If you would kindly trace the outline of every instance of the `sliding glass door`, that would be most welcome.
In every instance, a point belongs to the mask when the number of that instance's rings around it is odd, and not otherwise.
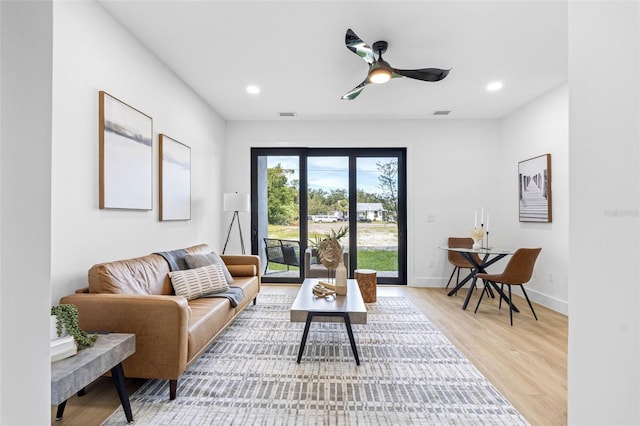
[[[301,262],[304,244],[302,236],[304,231],[300,227],[301,210],[300,197],[300,168],[301,156],[295,152],[281,151],[270,154],[252,156],[252,225],[252,253],[261,256],[262,273],[266,277],[277,277],[279,282],[299,282],[302,277]]]
[[[378,283],[406,284],[406,196],[405,149],[322,149],[318,148],[272,149],[252,149],[252,253],[260,255],[263,266],[263,282],[301,282],[317,261],[313,248],[326,236],[338,237],[344,249],[350,277],[355,269],[371,269],[377,272]]]
[[[379,281],[386,281],[386,278],[394,279],[400,277],[399,266],[400,251],[398,218],[399,208],[398,196],[399,192],[398,171],[399,158],[395,156],[379,156],[367,157],[357,156],[356,161],[356,177],[357,187],[356,191],[357,229],[357,268],[377,270]]]

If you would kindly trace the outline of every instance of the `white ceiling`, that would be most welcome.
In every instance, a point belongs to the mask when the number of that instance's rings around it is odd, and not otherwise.
[[[227,120],[392,119],[432,118],[435,110],[452,110],[447,118],[470,119],[499,118],[567,80],[567,1],[559,1],[302,1],[126,0],[99,0],[102,6]],[[384,57],[393,67],[405,69],[433,67],[451,69],[449,76],[440,82],[424,82],[407,78],[395,79],[384,85],[368,85],[356,100],[340,100],[341,96],[364,80],[368,68],[365,62],[345,47],[344,38],[348,27],[371,46],[376,40],[385,40],[390,44]],[[500,79],[505,86],[500,92],[486,92],[486,84]],[[259,95],[250,95],[244,90],[248,84],[258,85],[262,90]],[[296,112],[296,118],[281,118],[279,112]]]

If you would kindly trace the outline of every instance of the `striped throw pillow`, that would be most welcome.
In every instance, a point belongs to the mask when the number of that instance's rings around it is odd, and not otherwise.
[[[188,300],[192,300],[207,294],[223,292],[229,290],[222,268],[219,264],[214,264],[198,268],[169,272],[169,276],[176,295],[184,296]]]

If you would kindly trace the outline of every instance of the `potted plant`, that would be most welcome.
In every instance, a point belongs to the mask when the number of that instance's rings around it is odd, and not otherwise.
[[[84,331],[80,330],[78,326],[78,311],[76,305],[66,304],[51,306],[51,315],[56,317],[56,329],[58,337],[62,337],[65,332],[73,337],[77,345],[78,350],[84,349],[93,345],[97,338],[97,335],[89,335]]]
[[[330,239],[334,239],[338,241],[343,237],[349,232],[349,226],[342,226],[337,230],[331,229],[323,234],[315,234],[313,239],[309,239],[309,246],[312,250],[312,256],[317,258],[317,249],[320,244],[323,240]]]

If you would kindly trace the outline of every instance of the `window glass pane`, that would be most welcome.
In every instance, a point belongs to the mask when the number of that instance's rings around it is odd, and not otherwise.
[[[309,244],[312,249],[326,236],[337,237],[345,252],[347,252],[349,239],[348,231],[349,209],[349,157],[318,157],[314,156],[307,159],[308,203],[308,226]],[[318,262],[314,257],[313,262]]]
[[[264,167],[262,178],[258,182],[259,189],[258,193],[262,193],[261,212],[258,226],[263,256],[262,260],[265,266],[264,274],[273,277],[300,277],[300,258],[299,197],[299,156],[265,156],[258,163]]]
[[[356,170],[357,192],[357,263],[358,269],[368,269],[377,270],[377,277],[398,277],[398,228],[397,224],[398,210],[398,161],[396,157],[358,157]]]

